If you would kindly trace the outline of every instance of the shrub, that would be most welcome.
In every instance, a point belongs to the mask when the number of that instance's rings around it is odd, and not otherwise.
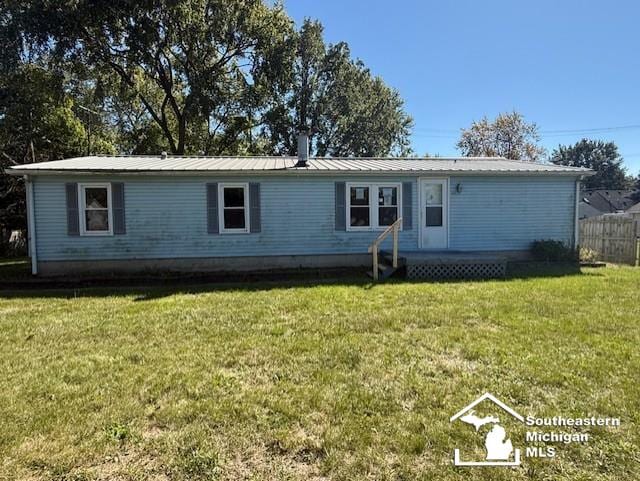
[[[548,239],[550,240],[537,240],[532,243],[531,248],[531,253],[534,259],[538,261],[555,262],[574,262],[578,260],[578,256],[575,250],[561,241]]]

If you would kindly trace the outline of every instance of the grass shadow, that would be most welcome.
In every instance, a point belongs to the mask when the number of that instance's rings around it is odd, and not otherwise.
[[[531,261],[529,262],[512,262],[508,264],[505,279],[521,279],[547,277],[560,277],[578,275],[582,275],[579,263],[573,262],[539,262]]]
[[[228,292],[232,291],[257,292],[279,289],[310,288],[327,285],[358,287],[365,290],[373,289],[376,285],[365,274],[366,269],[324,269],[253,273],[181,275],[162,274],[134,276],[111,276],[107,278],[50,278],[16,277],[13,282],[4,282],[0,276],[0,298],[27,298],[38,297],[51,298],[106,297],[122,295],[134,297],[134,302],[143,302],[180,294],[194,294],[210,292]],[[603,274],[591,272],[583,273],[577,263],[520,262],[509,264],[505,278],[498,281],[573,276],[602,276]],[[398,276],[382,282],[395,284],[404,283],[453,283],[482,282],[495,279],[471,279],[407,280]],[[16,270],[20,274],[24,274],[24,264],[28,264],[28,260],[21,259],[11,263],[0,263],[0,272],[6,265],[7,272]]]
[[[311,288],[326,285],[354,286],[369,290],[373,286],[364,269],[324,269],[320,270],[301,270],[281,272],[241,274],[237,273],[227,274],[169,275],[165,274],[153,276],[114,276],[107,278],[95,278],[91,279],[71,278],[32,279],[31,282],[18,282],[0,285],[0,298],[26,298],[37,297],[50,298],[107,297],[121,295],[133,295],[136,302],[148,301],[178,294],[194,294],[210,292],[229,292],[233,291],[258,292],[278,289]]]
[[[600,277],[605,274],[598,272],[586,272],[582,270],[580,264],[576,262],[540,262],[530,261],[528,262],[513,262],[508,264],[505,280],[544,278],[572,276],[581,276]]]
[[[19,258],[0,258],[0,282],[15,280],[27,280],[31,278],[31,266],[29,258],[17,257]]]

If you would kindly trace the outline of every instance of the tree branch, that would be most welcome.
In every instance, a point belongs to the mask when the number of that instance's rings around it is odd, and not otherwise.
[[[175,141],[168,125],[168,122],[160,117],[151,104],[140,91],[136,89],[135,84],[123,67],[114,62],[109,59],[108,63],[133,91],[139,98],[155,122],[160,126],[170,145],[172,152],[177,152]]]

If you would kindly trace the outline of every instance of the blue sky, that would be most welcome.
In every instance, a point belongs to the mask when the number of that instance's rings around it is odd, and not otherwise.
[[[459,129],[484,116],[493,117],[499,112],[517,110],[540,127],[543,145],[550,150],[558,145],[574,143],[584,137],[616,141],[630,173],[640,173],[640,1],[538,0],[533,2],[485,0],[433,1],[401,0],[390,1],[308,0],[285,0],[285,8],[298,24],[307,16],[321,21],[325,28],[325,38],[328,42],[347,41],[355,57],[361,58],[370,69],[399,91],[406,102],[406,109],[415,120],[413,147],[420,154],[457,155],[455,144]]]

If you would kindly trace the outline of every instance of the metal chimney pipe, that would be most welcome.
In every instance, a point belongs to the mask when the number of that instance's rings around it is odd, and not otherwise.
[[[298,158],[297,167],[306,167],[309,155],[309,142],[308,133],[304,131],[301,131],[298,136],[297,143],[297,150]]]

